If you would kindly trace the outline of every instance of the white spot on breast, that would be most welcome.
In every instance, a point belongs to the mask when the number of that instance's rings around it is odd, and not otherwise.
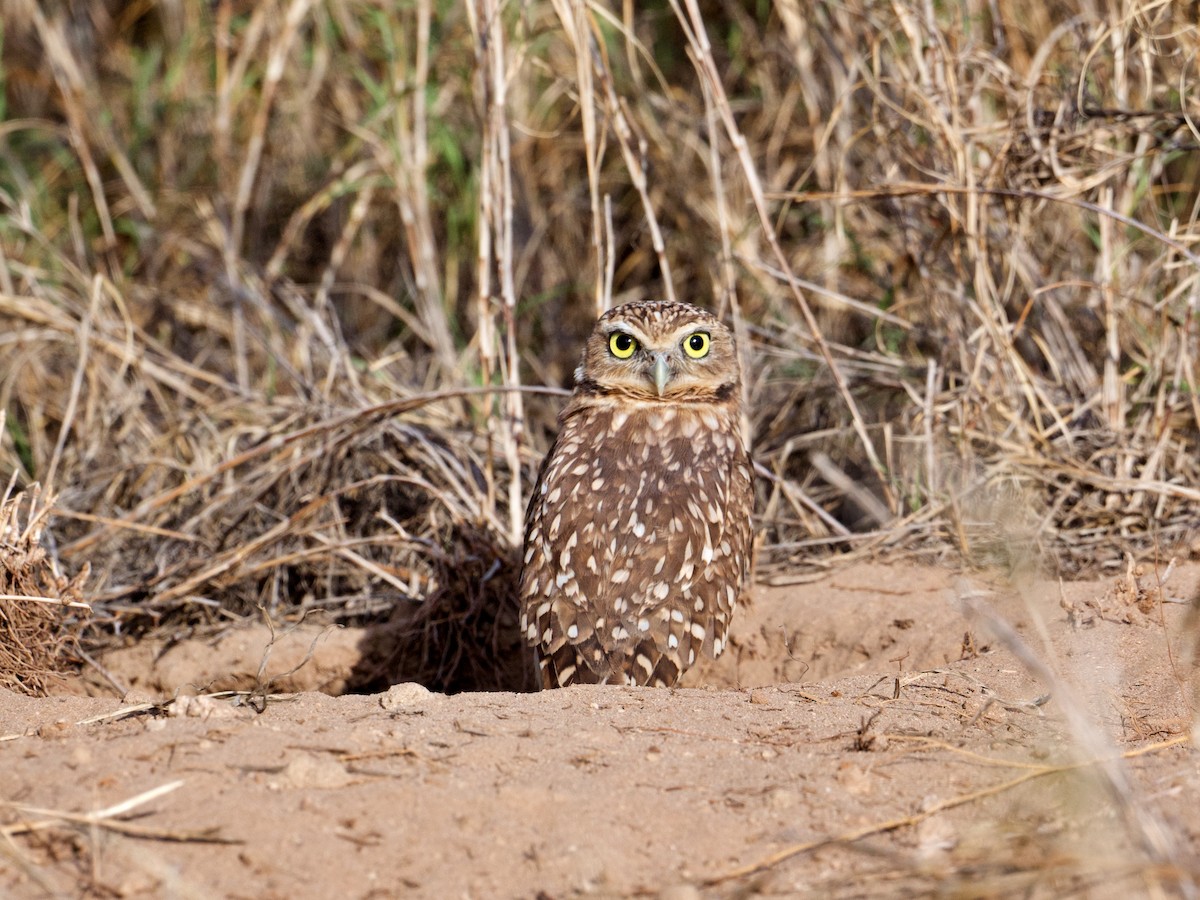
[[[638,620],[638,630],[641,632],[647,632],[650,627],[650,623],[648,619],[643,617]]]
[[[615,626],[611,632],[613,639],[618,641],[626,639],[630,636],[626,628],[622,625]]]
[[[568,638],[573,641],[578,638],[579,632],[578,626],[576,624],[572,624],[567,630],[566,634]]]
[[[652,592],[655,598],[659,600],[663,600],[669,595],[669,585],[665,582],[660,582],[655,585]]]
[[[691,623],[690,631],[692,636],[698,640],[703,640],[706,633],[704,626],[696,622]]]
[[[614,573],[611,579],[613,584],[621,584],[626,583],[629,579],[632,571],[628,569],[621,569]]]
[[[684,620],[684,616],[681,610],[675,609],[671,611],[671,620],[677,623],[682,623]]]
[[[678,637],[674,634],[670,634],[667,641],[668,647],[673,649],[678,647],[679,642]]]

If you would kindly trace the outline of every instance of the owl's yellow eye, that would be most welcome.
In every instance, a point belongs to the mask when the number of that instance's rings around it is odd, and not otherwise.
[[[708,355],[711,347],[711,340],[710,336],[707,332],[697,331],[688,336],[684,341],[682,346],[687,356],[693,359],[700,359]]]
[[[630,358],[636,351],[638,345],[636,339],[627,333],[618,331],[613,333],[609,339],[609,349],[613,356],[622,360]]]

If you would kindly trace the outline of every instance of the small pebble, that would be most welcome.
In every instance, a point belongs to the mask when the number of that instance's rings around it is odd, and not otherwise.
[[[394,685],[381,695],[379,701],[382,708],[389,711],[399,709],[425,705],[432,701],[436,695],[420,684],[413,682],[407,682]]]

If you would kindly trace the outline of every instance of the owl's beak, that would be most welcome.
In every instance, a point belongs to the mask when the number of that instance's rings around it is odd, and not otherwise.
[[[671,371],[667,356],[664,352],[655,352],[652,370],[652,377],[658,396],[662,397],[664,393],[666,386],[671,377]]]

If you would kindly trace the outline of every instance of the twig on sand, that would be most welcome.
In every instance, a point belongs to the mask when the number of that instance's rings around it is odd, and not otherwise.
[[[1095,759],[1060,765],[1038,767],[1001,783],[939,801],[916,813],[869,824],[840,834],[822,837],[788,846],[759,860],[710,877],[702,883],[706,886],[714,886],[725,882],[758,874],[797,856],[832,845],[853,843],[864,838],[915,825],[939,813],[1004,793],[1021,785],[1049,775],[1062,774],[1094,767],[1111,765],[1116,759],[1128,759],[1188,743],[1190,737],[1182,735],[1124,753],[1113,759]]]
[[[50,809],[0,800],[0,805],[13,809],[24,817],[34,817],[0,828],[0,836],[10,838],[17,835],[70,826],[84,826],[90,828],[100,828],[132,837],[179,842],[194,842],[232,844],[242,841],[220,837],[216,828],[203,829],[198,831],[177,831],[149,828],[129,823],[118,818],[154,800],[173,792],[184,785],[184,780],[177,780],[159,786],[103,809],[84,813]]]
[[[119,707],[113,710],[91,716],[73,723],[77,727],[119,720],[143,713],[166,710],[170,705],[181,698],[177,697],[157,702],[147,702]],[[287,694],[264,694],[261,690],[250,691],[228,690],[196,695],[189,695],[192,700],[214,700],[233,699],[243,704],[285,700],[292,696]],[[30,736],[31,732],[0,734],[0,743],[13,741]]]

